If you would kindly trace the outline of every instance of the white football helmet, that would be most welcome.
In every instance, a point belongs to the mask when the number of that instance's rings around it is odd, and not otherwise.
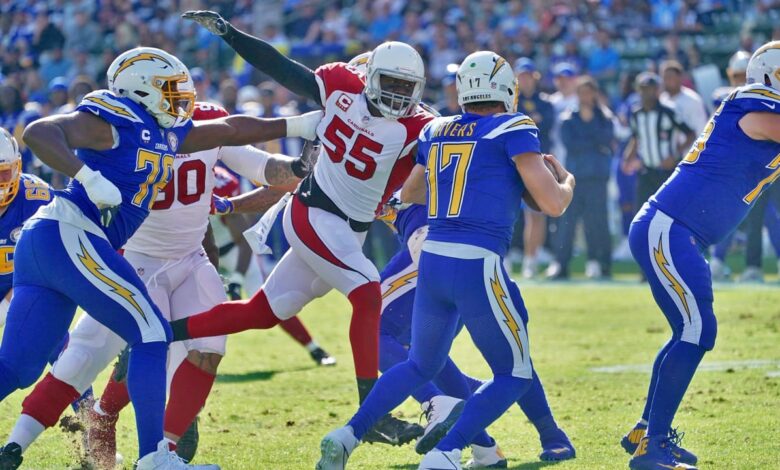
[[[189,70],[178,58],[162,50],[149,47],[139,47],[120,54],[112,63],[108,69],[107,74],[109,89],[116,95],[126,97],[145,107],[148,112],[153,115],[162,128],[171,128],[179,121],[185,121],[190,118],[193,111],[196,94],[193,82]]]
[[[462,107],[466,104],[479,102],[494,101],[503,103],[507,112],[515,112],[517,102],[517,82],[511,67],[504,58],[491,51],[477,51],[466,57],[458,69],[456,76],[456,87],[458,95],[458,103]]]
[[[9,132],[0,127],[0,207],[4,207],[11,203],[18,192],[21,174],[21,166],[22,162],[17,141]]]
[[[746,72],[747,78],[747,83],[758,83],[763,84],[776,90],[780,90],[780,41],[772,41],[765,44],[755,51],[749,61]]]
[[[413,114],[416,106],[421,101],[425,83],[425,73],[423,61],[419,54],[413,47],[401,42],[392,41],[380,44],[371,52],[366,65],[366,83],[365,92],[367,97],[378,109],[385,118],[396,119]],[[382,89],[381,77],[387,77],[411,82],[413,86],[409,94],[404,94]]]

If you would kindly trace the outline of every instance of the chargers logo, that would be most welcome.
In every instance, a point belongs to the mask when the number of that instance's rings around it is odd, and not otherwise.
[[[353,99],[344,94],[341,94],[338,98],[336,102],[337,107],[343,111],[347,111],[353,102]]]
[[[15,243],[18,241],[22,228],[23,227],[18,227],[14,229],[13,229],[10,234],[10,240]]]
[[[176,152],[178,147],[178,138],[175,133],[171,132],[168,132],[167,137],[168,143],[170,148],[172,152]]]

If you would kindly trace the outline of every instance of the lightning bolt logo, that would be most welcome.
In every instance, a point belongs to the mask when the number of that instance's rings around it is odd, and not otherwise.
[[[494,59],[494,66],[489,77],[489,80],[492,80],[493,78],[501,68],[505,63],[506,65],[506,61],[503,57],[497,56]]]
[[[142,309],[135,299],[135,294],[130,291],[114,280],[104,274],[105,268],[101,266],[91,255],[86,248],[81,240],[79,241],[81,253],[77,255],[83,266],[98,279],[105,284],[110,287],[113,292],[119,295],[135,308],[144,320],[148,322]]]
[[[501,284],[498,276],[497,267],[494,267],[494,277],[490,279],[490,282],[493,294],[505,318],[504,321],[508,328],[509,328],[520,351],[521,359],[524,355],[524,349],[520,337],[520,327],[515,318],[512,314],[507,305],[506,301],[508,297]]]
[[[669,282],[669,286],[673,289],[680,299],[689,321],[689,324],[691,321],[691,316],[689,306],[686,298],[687,293],[679,280],[674,277],[668,268],[670,265],[664,253],[663,244],[663,236],[659,237],[658,247],[653,249],[654,257],[656,264]]]
[[[119,73],[126,69],[134,63],[140,61],[146,60],[150,61],[159,60],[172,67],[172,64],[164,57],[160,55],[152,53],[141,53],[126,59],[122,62],[113,76],[113,80],[115,80]]]
[[[404,286],[409,284],[418,276],[418,272],[419,271],[415,270],[400,277],[392,281],[389,286],[387,290],[382,294],[382,299],[384,299],[390,295]]]
[[[116,113],[131,118],[135,118],[135,116],[126,110],[121,107],[113,105],[98,97],[91,96],[93,97],[87,97],[86,100],[91,101]]]

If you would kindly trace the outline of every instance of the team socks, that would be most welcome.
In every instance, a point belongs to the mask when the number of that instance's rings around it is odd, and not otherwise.
[[[95,408],[100,414],[116,416],[120,413],[122,409],[130,403],[130,398],[127,386],[124,381],[119,382],[114,379],[115,374],[112,374]]]
[[[172,379],[170,395],[165,415],[165,433],[180,437],[184,434],[204,405],[214,382],[216,376],[199,368],[190,361],[185,359],[177,369]]]
[[[668,435],[674,416],[705,352],[705,349],[697,345],[683,341],[677,341],[669,349],[658,370],[658,379],[653,397],[649,415],[647,435],[652,437]]]
[[[128,373],[128,384],[129,394],[135,410],[139,447],[140,458],[156,451],[158,443],[163,439],[163,426],[166,395],[166,364],[168,344],[164,342],[153,342],[151,343],[139,343],[133,346],[130,353]]]
[[[378,374],[379,354],[379,323],[381,311],[381,290],[379,282],[370,282],[360,286],[349,293],[348,298],[352,306],[352,314],[349,334],[352,350],[356,376],[361,379],[376,379]]]
[[[652,369],[651,378],[649,386],[647,398],[641,419],[646,423],[649,418],[650,411],[657,382],[658,382],[659,370],[662,363],[668,352],[677,340],[671,338],[659,351],[654,361]]]
[[[250,329],[268,329],[280,323],[280,319],[273,313],[264,290],[260,290],[254,296],[247,300],[224,302],[203,313],[171,322],[173,333],[173,340],[178,341],[186,339],[232,334]]]
[[[303,346],[306,347],[313,342],[312,338],[306,328],[301,321],[301,320],[296,317],[292,317],[289,319],[282,322],[278,325],[296,341]]]

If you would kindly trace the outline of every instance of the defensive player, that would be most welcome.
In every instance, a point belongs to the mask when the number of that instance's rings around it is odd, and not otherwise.
[[[387,203],[379,219],[387,223],[398,234],[402,247],[391,259],[381,274],[383,304],[380,328],[380,369],[383,373],[393,366],[408,359],[411,336],[413,305],[417,286],[418,264],[422,247],[428,230],[427,211],[425,206],[420,204],[399,204],[392,206]],[[484,382],[463,374],[451,358],[447,358],[445,365],[432,381],[420,387],[412,395],[421,405],[428,421],[425,434],[417,441],[417,453],[425,453],[432,448],[453,423],[462,407],[463,400],[468,399]],[[533,382],[529,391],[522,396],[518,404],[539,433],[542,449],[540,459],[544,461],[556,461],[572,459],[577,453],[564,431],[558,427],[548,403],[541,381],[534,370]],[[506,465],[506,460],[497,444],[487,433],[480,433],[471,444],[473,460],[467,464],[467,468],[495,468]],[[460,322],[455,335],[463,328]]]
[[[171,177],[175,153],[186,154],[223,145],[238,145],[290,135],[309,136],[320,115],[267,120],[245,116],[235,116],[193,125],[190,119],[195,96],[189,71],[178,59],[164,51],[152,48],[136,48],[120,54],[107,71],[109,89],[87,94],[75,112],[42,119],[26,127],[24,141],[44,163],[74,179],[24,226],[13,258],[21,266],[14,278],[14,293],[0,351],[0,400],[16,390],[31,385],[40,375],[48,357],[69,326],[79,305],[130,344],[128,389],[135,408],[139,442],[138,470],[189,467],[170,450],[168,442],[163,436],[163,417],[165,405],[165,366],[170,329],[133,268],[117,252],[134,233],[147,216],[159,193]],[[12,443],[0,451],[8,466],[21,464],[21,447]]]
[[[468,56],[458,70],[456,78],[459,103],[464,109],[464,115],[436,119],[426,126],[419,139],[418,162],[402,191],[402,201],[427,203],[429,228],[420,259],[409,359],[384,373],[357,413],[346,426],[332,431],[322,441],[318,469],[343,469],[349,456],[376,419],[399,404],[415,390],[433,378],[444,366],[458,323],[461,319],[494,372],[494,378],[467,401],[461,416],[437,447],[424,456],[420,469],[460,469],[460,452],[482,431],[497,418],[531,386],[533,372],[525,329],[526,313],[518,290],[504,270],[501,258],[508,249],[514,223],[527,188],[534,205],[550,215],[559,216],[572,199],[574,179],[553,157],[540,155],[537,129],[530,118],[516,112],[516,82],[510,66],[496,53],[481,51]],[[545,160],[552,166],[560,182],[545,165]]]
[[[378,326],[381,307],[381,295],[378,270],[361,251],[366,234],[378,208],[405,180],[413,166],[413,153],[420,130],[433,116],[418,107],[425,81],[423,61],[414,48],[400,42],[387,42],[374,49],[368,61],[365,80],[345,63],[334,63],[321,66],[314,72],[282,55],[268,43],[240,32],[214,12],[186,12],[183,17],[195,20],[220,36],[247,61],[295,93],[313,100],[324,108],[326,116],[316,130],[323,148],[313,173],[304,180],[284,211],[284,233],[291,247],[265,282],[264,287],[249,300],[218,306],[206,313],[173,323],[176,340],[236,332],[252,328],[269,328],[298,313],[305,304],[335,288],[346,295],[353,307],[350,335],[361,402],[376,380],[378,365]],[[382,430],[365,438],[371,442],[406,443],[420,433],[419,426],[400,422],[388,415],[378,424]]]
[[[623,442],[625,449],[632,450],[626,443],[629,438],[643,435],[636,446],[629,464],[632,469],[643,470],[670,468],[691,470],[697,459],[693,454],[680,448],[671,427],[675,414],[704,354],[714,347],[717,325],[713,310],[713,295],[711,277],[703,252],[732,232],[748,213],[756,200],[780,175],[780,40],[762,45],[751,57],[747,69],[748,84],[737,88],[725,99],[674,173],[636,215],[629,234],[632,252],[648,280],[655,300],[672,328],[672,338],[661,348],[654,363],[645,410],[641,419]]]
[[[281,186],[263,189],[263,198],[249,207],[241,206],[238,212],[230,199],[241,195],[239,180],[225,168],[218,166],[215,169],[216,184],[214,190],[213,204],[215,213],[221,216],[220,220],[228,229],[233,243],[239,251],[235,270],[229,275],[228,294],[230,300],[242,300],[241,288],[252,294],[258,290],[266,275],[263,271],[264,259],[258,255],[254,256],[242,233],[252,226],[246,215],[251,214],[255,216],[274,204],[288,191],[294,189]],[[313,338],[307,328],[297,316],[279,323],[279,326],[292,338],[307,350],[313,361],[320,366],[332,366],[336,364],[336,359],[328,354]],[[259,273],[254,282],[250,282],[247,273],[250,268],[250,263],[256,263]],[[239,200],[246,200],[249,194]],[[285,249],[278,254],[284,254]],[[242,251],[249,251],[245,255]]]

